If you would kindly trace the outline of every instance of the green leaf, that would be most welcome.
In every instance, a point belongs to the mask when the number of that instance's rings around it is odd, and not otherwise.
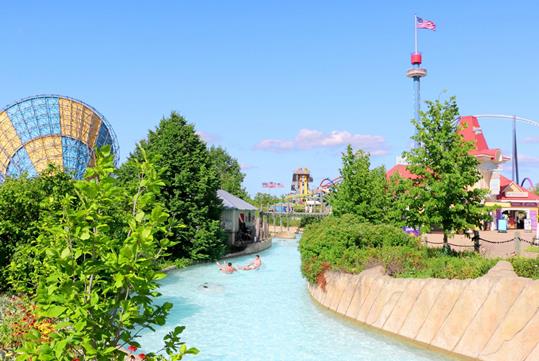
[[[52,305],[42,312],[42,313],[44,317],[57,318],[61,315],[66,311],[67,307],[63,306],[56,305]]]
[[[80,236],[80,239],[83,240],[88,240],[90,237],[90,232],[88,228],[84,228]]]
[[[159,273],[155,273],[154,277],[152,278],[157,281],[163,279],[167,277],[167,274],[163,272],[157,272]]]
[[[57,359],[61,359],[60,358],[64,353],[65,355],[65,349],[67,345],[68,341],[67,339],[62,339],[64,340],[61,340],[54,345],[54,351]]]
[[[69,247],[65,247],[67,248],[64,248],[60,256],[61,259],[65,259],[71,256],[71,249]]]

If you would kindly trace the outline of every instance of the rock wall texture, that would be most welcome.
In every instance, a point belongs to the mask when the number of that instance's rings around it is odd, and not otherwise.
[[[325,290],[316,285],[309,285],[309,290],[313,298],[325,307],[353,319],[388,332],[395,334],[466,357],[487,361],[539,361],[539,281],[518,277],[509,262],[501,261],[483,277],[471,280],[426,279],[397,279],[384,275],[383,267],[375,267],[356,275],[334,272],[325,272],[327,282]]]

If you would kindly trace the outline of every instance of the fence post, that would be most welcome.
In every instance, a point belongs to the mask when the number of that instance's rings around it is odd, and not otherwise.
[[[474,251],[477,253],[481,252],[480,251],[480,235],[478,230],[474,230],[473,233]]]
[[[521,249],[521,245],[519,232],[515,232],[515,254],[518,256],[520,256]]]

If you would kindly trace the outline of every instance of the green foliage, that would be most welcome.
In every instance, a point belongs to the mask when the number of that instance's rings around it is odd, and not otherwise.
[[[23,318],[27,317],[26,312],[26,308],[27,304],[25,300],[14,296],[0,295],[0,349],[8,353],[9,357],[8,359],[14,359],[15,351],[21,344],[22,329],[23,323]],[[27,323],[23,324],[27,329],[29,328]]]
[[[159,270],[159,260],[173,243],[166,238],[168,215],[158,198],[162,184],[155,169],[149,162],[135,163],[139,170],[134,192],[130,194],[118,185],[112,174],[114,170],[113,157],[108,146],[99,151],[95,168],[88,169],[84,180],[75,183],[76,194],[49,201],[61,203],[61,209],[46,216],[40,224],[40,234],[35,245],[36,252],[42,261],[38,274],[38,288],[33,300],[36,306],[35,314],[38,320],[51,319],[54,323],[54,331],[45,338],[41,330],[33,330],[25,335],[24,343],[18,351],[17,360],[72,360],[76,358],[96,360],[124,360],[125,354],[119,349],[128,345],[139,346],[135,337],[141,329],[163,324],[173,304],[153,305],[153,299],[158,296],[158,281],[166,276]],[[180,351],[170,357],[174,360],[180,359],[185,354],[198,352],[180,345]],[[174,344],[178,345],[177,337],[181,330],[174,335]],[[118,209],[127,209],[122,214],[118,218]],[[148,359],[164,359],[149,354]],[[144,160],[145,155],[142,149],[141,154]],[[120,228],[119,220],[123,221]]]
[[[473,187],[481,178],[478,168],[478,160],[468,152],[474,147],[470,142],[465,142],[462,136],[455,129],[453,124],[459,113],[455,98],[453,97],[443,103],[438,100],[434,102],[427,101],[428,109],[421,113],[420,121],[412,120],[417,132],[412,138],[418,146],[403,154],[409,163],[408,168],[410,172],[418,176],[406,194],[409,201],[406,216],[409,225],[418,226],[427,231],[436,226],[441,227],[444,233],[444,243],[448,249],[447,240],[449,235],[454,232],[460,231],[477,226],[489,215],[482,202],[487,191]]]
[[[539,279],[539,258],[534,258],[514,257],[509,260],[518,276],[530,278],[535,279]]]
[[[273,195],[267,193],[257,192],[251,202],[254,205],[258,208],[264,211],[268,211],[270,206],[276,204],[280,202],[282,202],[282,197],[273,196]]]
[[[421,247],[422,262],[416,267],[404,268],[396,277],[423,278],[435,278],[458,279],[471,279],[480,277],[486,274],[496,263],[498,259],[487,259],[474,252],[447,252],[441,248],[433,249],[434,248]]]
[[[354,215],[344,215],[340,217],[328,216],[319,222],[307,226],[301,239],[299,247],[302,259],[302,271],[309,281],[313,283],[326,262],[338,269],[348,269],[348,266],[354,267],[353,255],[362,249],[373,247],[379,248],[393,246],[412,246],[417,242],[397,227],[389,225],[374,225],[367,223],[363,223],[361,217]]]
[[[40,176],[32,178],[23,177],[17,178],[7,178],[0,187],[0,290],[7,290],[8,266],[17,248],[29,245],[39,234],[38,225],[44,214],[59,207],[57,203],[50,203],[44,208],[42,203],[47,197],[68,194],[72,194],[74,190],[71,178],[53,167],[49,167]],[[21,276],[32,271],[26,261],[17,265],[21,268]]]
[[[322,217],[316,216],[305,216],[300,218],[299,226],[300,228],[304,228],[309,225],[312,224],[317,223],[321,221]]]
[[[366,269],[379,265],[383,266],[388,274],[396,277],[441,278],[474,278],[482,276],[495,264],[497,260],[485,259],[474,253],[459,253],[453,252],[447,253],[440,249],[430,249],[420,245],[416,239],[407,235],[398,227],[387,225],[374,225],[362,222],[360,217],[349,215],[345,215],[341,217],[327,217],[318,223],[309,225],[305,230],[299,246],[302,260],[302,272],[309,282],[314,283],[323,271],[330,268],[336,270],[353,273],[358,273]]]
[[[401,219],[400,215],[396,211],[395,204],[392,200],[393,193],[390,184],[386,178],[386,172],[384,167],[379,167],[371,169],[370,159],[369,154],[362,151],[353,152],[352,148],[349,144],[346,151],[342,156],[342,167],[340,174],[342,178],[342,182],[334,188],[334,192],[330,193],[328,200],[334,215],[338,216],[346,214],[353,214],[359,217],[363,221],[377,224],[391,222]]]
[[[178,326],[163,337],[164,343],[163,348],[155,353],[151,353],[146,355],[145,360],[160,361],[176,361],[181,360],[186,355],[195,355],[199,353],[198,349],[194,348],[187,348],[186,344],[180,340],[180,335],[186,327],[183,326]],[[161,354],[161,352],[165,352],[168,357]]]
[[[528,252],[539,253],[539,246],[528,246],[525,250],[525,252]]]
[[[209,155],[213,166],[220,180],[220,188],[236,196],[245,200],[248,200],[248,195],[243,185],[243,181],[245,177],[245,174],[241,172],[241,167],[237,160],[230,155],[226,150],[219,146],[220,147],[211,146],[209,149]]]
[[[131,189],[138,183],[136,162],[143,159],[142,149],[161,172],[161,178],[164,183],[159,199],[166,207],[170,215],[168,221],[167,230],[171,232],[171,238],[178,242],[170,251],[174,258],[189,258],[195,260],[206,260],[218,258],[222,255],[225,249],[225,244],[220,236],[220,217],[222,202],[217,196],[220,180],[205,144],[197,135],[193,126],[189,124],[183,117],[173,112],[168,118],[162,119],[159,125],[155,131],[150,131],[146,140],[141,141],[137,149],[121,167],[119,171],[119,181]]]

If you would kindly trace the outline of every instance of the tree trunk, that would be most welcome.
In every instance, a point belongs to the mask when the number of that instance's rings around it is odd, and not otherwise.
[[[443,249],[445,253],[449,253],[451,250],[450,246],[448,242],[448,235],[446,231],[444,229],[443,238]]]

